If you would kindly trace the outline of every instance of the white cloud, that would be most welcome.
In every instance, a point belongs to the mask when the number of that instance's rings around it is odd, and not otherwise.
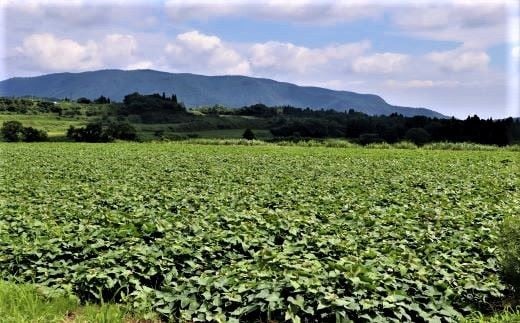
[[[439,87],[443,88],[450,87],[456,87],[461,85],[460,81],[448,80],[415,80],[417,79],[411,80],[407,80],[403,81],[390,79],[392,80],[386,80],[385,85],[390,87],[401,88],[432,88]]]
[[[155,66],[154,65],[151,61],[143,60],[144,61],[140,61],[127,65],[125,69],[130,70],[149,69],[150,69]]]
[[[372,55],[364,57],[359,57],[354,61],[352,66],[354,71],[360,73],[372,73],[379,74],[383,73],[386,74],[394,72],[398,72],[402,70],[406,65],[409,60],[409,56],[404,54],[394,53],[377,53]]]
[[[520,59],[520,46],[516,45],[518,46],[513,46],[511,49],[511,56],[515,59]]]
[[[42,33],[38,34],[33,34],[25,38],[20,46],[15,49],[21,61],[42,71],[75,71],[93,69],[107,66],[117,67],[121,67],[132,62],[137,58],[134,55],[137,48],[137,43],[134,37],[130,35],[112,34],[105,36],[102,40],[97,42],[92,40],[81,43],[71,39],[63,38],[59,38],[52,34],[48,33]]]
[[[197,20],[207,20],[213,18],[228,16],[238,16],[256,19],[279,20],[291,22],[308,23],[328,23],[347,22],[362,19],[379,17],[382,13],[381,7],[367,1],[350,1],[346,0],[330,1],[293,0],[281,1],[271,0],[267,2],[236,0],[192,1],[180,0],[169,0],[165,2],[165,8],[168,14],[174,21]]]
[[[464,3],[459,1],[450,3],[442,2],[431,5],[410,5],[395,12],[392,19],[395,24],[406,29],[411,29],[414,31],[456,27],[461,28],[476,28],[484,26],[491,26],[503,23],[506,12],[506,6],[504,2],[489,2],[485,3],[481,2],[468,2]]]
[[[370,42],[366,41],[344,44],[339,44],[331,45],[320,48],[310,48],[302,46],[298,46],[291,43],[271,42],[253,44],[249,50],[250,61],[252,66],[255,70],[278,72],[284,72],[305,73],[312,72],[319,68],[333,67],[337,70],[343,69],[351,60],[363,54],[366,50],[370,48]]]
[[[463,43],[465,47],[480,49],[487,48],[507,41],[507,21],[513,19],[508,14],[508,1],[440,1],[436,3],[429,3],[409,4],[388,10],[394,25],[409,36],[425,39],[443,41],[451,41]]]
[[[172,66],[185,69],[189,66],[191,71],[201,71],[205,73],[245,74],[250,74],[250,67],[249,62],[242,57],[236,50],[224,43],[217,36],[206,35],[196,31],[191,31],[177,35],[175,41],[168,43],[165,47],[165,51]]]
[[[484,71],[488,66],[490,59],[489,55],[484,51],[472,50],[468,50],[462,47],[460,47],[454,50],[435,52],[430,53],[425,56],[427,60],[435,64],[442,69],[451,72],[480,71]]]
[[[110,34],[105,37],[102,43],[102,47],[99,55],[103,57],[103,61],[107,64],[116,64],[122,60],[126,60],[134,56],[137,49],[137,42],[135,38],[131,35],[114,34]]]
[[[92,41],[82,44],[70,39],[57,39],[53,34],[44,33],[42,34],[34,34],[24,39],[21,47],[17,48],[18,53],[29,60],[32,63],[45,70],[75,70],[82,69],[97,68],[101,66],[98,56],[98,45]]]

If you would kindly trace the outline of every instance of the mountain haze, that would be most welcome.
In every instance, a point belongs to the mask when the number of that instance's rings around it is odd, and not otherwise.
[[[351,109],[373,115],[388,115],[395,112],[407,116],[423,115],[433,117],[445,117],[441,114],[430,109],[403,107],[390,105],[379,96],[371,94],[362,94],[346,91],[338,91],[316,87],[301,86],[267,79],[242,76],[207,76],[185,73],[170,73],[151,70],[102,70],[90,72],[49,74],[35,77],[18,77],[0,81],[0,96],[28,96],[75,99],[82,97],[94,99],[102,95],[110,97],[113,101],[121,101],[125,95],[134,92],[145,94],[158,93],[175,94],[187,107],[210,106],[217,104],[234,108],[260,103],[270,106],[290,105],[295,107],[319,109],[332,109],[340,111]]]

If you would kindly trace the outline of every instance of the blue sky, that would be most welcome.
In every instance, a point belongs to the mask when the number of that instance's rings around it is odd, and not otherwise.
[[[237,74],[268,78],[300,84],[381,95],[388,102],[396,105],[426,107],[461,118],[474,114],[487,117],[519,116],[519,5],[517,0],[475,1],[384,1],[370,0],[308,1],[302,0],[280,1],[189,1],[171,0],[161,1],[11,0],[0,0],[2,37],[0,78],[37,75],[56,72],[75,72],[110,68],[131,69],[148,68],[173,72],[189,72],[210,75]]]

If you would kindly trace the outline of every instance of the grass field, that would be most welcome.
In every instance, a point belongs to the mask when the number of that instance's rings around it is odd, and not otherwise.
[[[160,130],[165,138],[179,138],[191,136],[202,138],[229,139],[236,139],[241,138],[246,128],[252,125],[265,126],[264,122],[258,118],[243,116],[226,116],[224,117],[207,117],[202,121],[197,122],[192,120],[188,122],[147,124],[143,123],[131,123],[136,129],[140,139],[145,141],[160,139],[154,134]],[[6,121],[19,121],[26,127],[33,127],[47,132],[51,140],[64,140],[67,130],[70,126],[79,127],[86,125],[87,123],[96,119],[96,117],[87,117],[83,115],[71,117],[60,117],[56,114],[0,114],[0,125]],[[268,129],[252,129],[258,139],[269,139],[273,136]],[[225,126],[230,127],[237,127],[232,129],[197,130],[201,125],[210,129],[217,128],[222,124],[222,120],[226,121]],[[187,130],[193,127],[195,130]]]
[[[499,279],[496,249],[497,227],[504,216],[520,213],[520,154],[512,151],[455,151],[271,146],[222,146],[181,143],[149,144],[130,143],[98,144],[59,143],[21,144],[0,144],[0,278],[25,283],[31,282],[62,288],[73,293],[83,301],[121,302],[140,313],[153,312],[168,318],[230,320],[274,320],[293,319],[383,321],[457,320],[466,315],[500,306],[504,289]]]
[[[81,118],[76,118],[58,117],[54,114],[40,114],[36,115],[12,114],[0,114],[0,125],[6,121],[18,121],[27,127],[33,127],[47,132],[50,138],[57,137],[65,137],[66,131],[71,125],[76,127],[85,125],[88,121],[85,117]]]

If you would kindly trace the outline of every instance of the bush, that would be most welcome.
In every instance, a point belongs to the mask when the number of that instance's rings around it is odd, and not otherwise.
[[[112,137],[116,139],[127,140],[136,140],[137,138],[137,132],[135,128],[130,124],[126,122],[120,122],[116,123],[112,123],[108,125],[107,131],[111,137]]]
[[[501,230],[500,247],[502,271],[502,275],[505,282],[511,286],[517,297],[520,297],[520,216],[510,216],[504,220]]]
[[[84,104],[90,104],[91,102],[91,100],[87,98],[83,97],[77,99],[77,103]]]
[[[46,132],[44,130],[40,130],[30,127],[24,127],[22,133],[23,131],[23,141],[28,142],[47,141],[48,137]]]
[[[9,142],[14,142],[19,141],[22,139],[23,133],[23,126],[20,122],[16,121],[5,121],[3,124],[2,128],[0,130],[5,140]]]
[[[24,127],[20,122],[16,121],[7,121],[3,123],[1,130],[2,135],[6,141],[11,142],[23,141],[27,142],[44,141],[48,140],[47,134],[44,130],[40,130],[30,127]]]
[[[374,143],[381,143],[384,141],[379,136],[377,133],[364,133],[359,136],[358,141],[361,145],[366,145]]]
[[[110,142],[115,139],[130,140],[137,140],[137,133],[135,128],[127,122],[120,122],[104,124],[100,122],[88,123],[84,128],[76,128],[72,126],[67,130],[67,138],[80,142]]]
[[[247,140],[251,140],[255,139],[255,135],[251,129],[249,128],[247,128],[244,132],[242,136],[243,138]]]
[[[428,142],[430,141],[430,135],[425,129],[421,128],[411,128],[406,132],[405,137],[405,139],[412,142],[417,145],[423,145]]]
[[[77,128],[70,126],[66,133],[67,138],[71,139],[75,141],[84,142],[109,142],[114,140],[109,136],[100,123],[89,123],[83,128]]]

